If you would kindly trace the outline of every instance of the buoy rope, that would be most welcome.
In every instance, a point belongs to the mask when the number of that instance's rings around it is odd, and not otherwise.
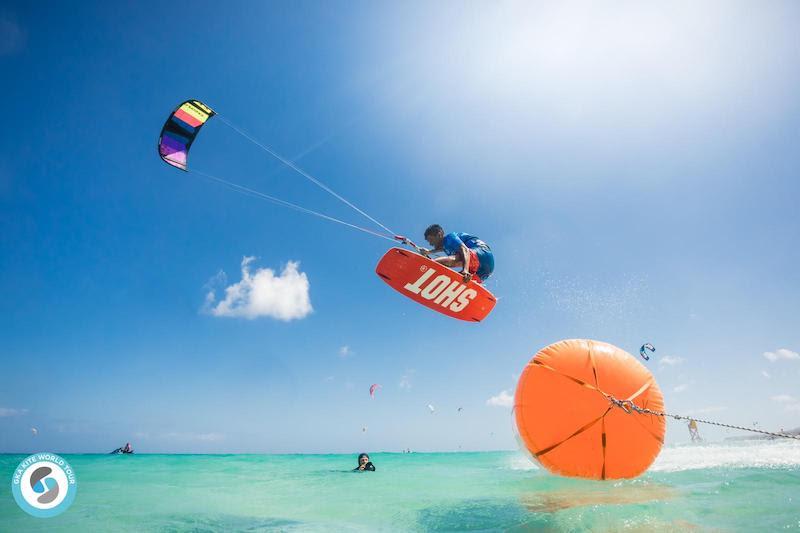
[[[800,435],[793,435],[775,432],[772,432],[707,420],[681,415],[667,413],[637,406],[632,400],[620,400],[609,394],[604,394],[612,405],[617,407],[629,414],[635,412],[639,414],[651,415],[666,418],[672,418],[676,420],[693,420],[700,423],[739,430],[762,434],[774,437],[779,437],[800,440]]]

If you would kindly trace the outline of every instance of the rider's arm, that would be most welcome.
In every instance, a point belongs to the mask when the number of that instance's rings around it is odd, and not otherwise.
[[[462,243],[461,248],[461,252],[463,263],[463,273],[465,274],[469,273],[469,262],[470,256],[469,251],[466,245]]]

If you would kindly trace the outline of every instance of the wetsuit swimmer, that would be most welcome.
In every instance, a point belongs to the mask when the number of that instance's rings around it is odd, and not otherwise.
[[[433,248],[429,250],[422,250],[425,255],[436,252],[443,251],[447,256],[432,259],[445,266],[453,268],[462,268],[462,273],[465,283],[474,277],[476,282],[481,283],[487,279],[492,273],[494,268],[494,258],[491,249],[485,242],[473,235],[461,232],[454,232],[446,234],[441,226],[434,223],[425,230],[424,237]]]
[[[368,454],[364,453],[360,453],[358,457],[358,466],[352,471],[376,471],[375,466],[370,462]]]

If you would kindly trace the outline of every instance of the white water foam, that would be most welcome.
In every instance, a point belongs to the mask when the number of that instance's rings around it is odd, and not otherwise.
[[[520,451],[520,452],[512,456],[509,460],[507,468],[511,470],[539,470],[540,467],[537,466],[532,459],[531,459],[524,453]]]
[[[800,467],[800,442],[792,440],[754,440],[725,443],[714,443],[686,444],[664,447],[648,471],[657,472],[674,472],[722,467],[733,468],[773,468]],[[521,451],[509,458],[506,468],[513,470],[540,470],[538,466]]]
[[[741,468],[754,467],[759,468],[800,467],[800,441],[787,440],[763,440],[743,441],[727,443],[705,443],[693,445],[682,445],[665,447],[649,470],[657,472],[672,472],[722,467],[733,468]]]

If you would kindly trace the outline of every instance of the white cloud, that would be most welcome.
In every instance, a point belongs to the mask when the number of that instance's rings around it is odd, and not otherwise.
[[[345,346],[340,347],[338,351],[339,356],[342,358],[347,358],[354,354],[354,353],[348,345],[343,345]]]
[[[0,407],[0,417],[9,417],[22,415],[27,413],[29,409],[20,409]]]
[[[313,311],[309,295],[309,282],[306,275],[298,270],[299,262],[289,261],[279,276],[272,269],[264,268],[251,272],[249,266],[254,261],[255,257],[244,257],[241,264],[242,280],[225,288],[225,298],[217,303],[214,289],[210,289],[206,296],[205,310],[214,316],[223,317],[239,317],[249,319],[261,317],[269,317],[285,321],[303,318]],[[224,273],[219,273],[211,280],[224,279]]]
[[[800,400],[797,398],[788,394],[780,394],[771,397],[771,400],[784,405],[784,411],[800,411]]]
[[[498,394],[489,398],[486,402],[486,405],[491,406],[500,407],[504,407],[508,408],[513,407],[514,399],[507,390],[503,390]]]
[[[797,399],[787,394],[782,394],[780,395],[772,396],[771,399],[772,400],[779,403],[793,403],[797,402]]]
[[[678,393],[685,391],[688,387],[690,385],[686,384],[681,384],[673,388],[673,392]]]
[[[764,352],[762,355],[768,360],[772,362],[779,360],[800,360],[800,354],[785,348],[781,348],[773,352]]]
[[[218,273],[213,276],[204,284],[203,288],[206,292],[206,306],[209,306],[214,303],[216,296],[216,290],[227,285],[227,274],[221,269]]]
[[[667,355],[660,358],[659,359],[658,363],[660,367],[669,366],[674,366],[682,363],[685,360],[681,357]]]
[[[766,370],[762,370],[761,373],[761,375],[767,379],[770,379],[771,376],[770,375]]]

